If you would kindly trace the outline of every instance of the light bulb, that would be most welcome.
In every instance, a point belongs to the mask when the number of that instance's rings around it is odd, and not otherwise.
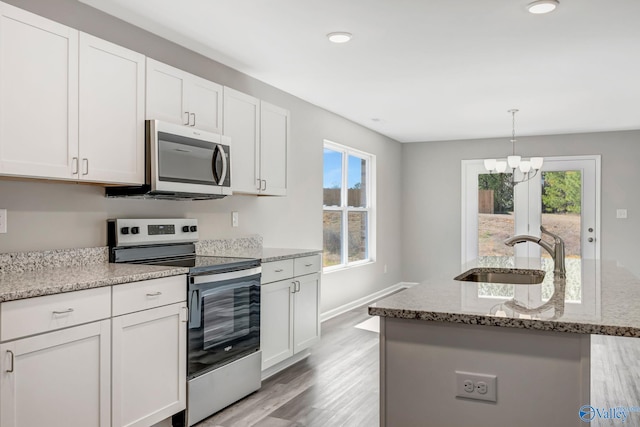
[[[538,0],[540,1],[535,1],[531,3],[527,6],[529,12],[533,14],[543,14],[551,12],[556,9],[559,4],[558,0]]]
[[[542,157],[533,157],[529,160],[531,161],[531,166],[534,170],[538,170],[542,167],[544,160]]]
[[[484,161],[484,165],[486,170],[491,171],[495,170],[496,166],[496,159],[485,159]]]
[[[505,161],[497,161],[496,164],[496,171],[499,173],[504,173],[506,170],[507,166],[507,162]]]
[[[520,163],[521,159],[521,156],[513,155],[507,157],[507,161],[510,168],[513,169],[517,168]]]

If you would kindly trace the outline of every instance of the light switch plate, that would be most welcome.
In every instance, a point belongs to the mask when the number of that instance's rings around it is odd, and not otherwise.
[[[7,210],[5,209],[0,209],[0,233],[7,233]]]
[[[232,227],[238,227],[239,223],[239,216],[238,212],[234,211],[232,213]]]
[[[626,219],[627,217],[627,209],[617,209],[616,214],[616,218],[619,219]]]

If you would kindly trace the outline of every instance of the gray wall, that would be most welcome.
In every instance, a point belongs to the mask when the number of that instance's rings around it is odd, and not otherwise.
[[[30,181],[0,180],[0,208],[8,209],[9,233],[0,235],[0,253],[58,248],[106,246],[106,219],[116,217],[198,217],[202,239],[238,236],[256,233],[263,235],[265,247],[322,248],[322,161],[323,139],[329,139],[377,155],[378,194],[377,263],[359,267],[356,272],[335,272],[323,277],[322,290],[322,312],[326,311],[395,284],[401,280],[400,235],[400,175],[401,148],[399,143],[202,56],[73,0],[8,0],[6,2],[137,51],[161,61],[291,110],[291,143],[289,149],[289,187],[287,197],[232,196],[222,200],[197,202],[182,202],[104,199],[102,187],[67,183],[49,183]],[[231,228],[231,211],[239,211],[240,227]],[[385,264],[389,266],[387,275],[381,273]]]
[[[506,156],[511,148],[507,138],[404,144],[402,148],[403,182],[403,221],[403,275],[405,281],[419,281],[432,277],[444,267],[453,271],[460,268],[461,236],[461,160]],[[640,275],[640,268],[638,243],[640,239],[640,131],[615,132],[529,137],[519,137],[517,151],[524,156],[601,155],[601,259],[614,260]],[[615,219],[617,208],[628,208],[628,220]]]

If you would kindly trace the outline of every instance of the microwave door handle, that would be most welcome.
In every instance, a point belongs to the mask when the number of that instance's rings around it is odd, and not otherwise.
[[[217,161],[219,153],[219,145],[216,145],[213,150],[213,153],[211,163],[213,178],[214,183],[217,184],[220,179],[220,175],[218,174]]]
[[[220,178],[219,185],[223,185],[228,171],[227,158],[224,149],[222,145],[218,145],[218,151],[222,159],[222,172]]]

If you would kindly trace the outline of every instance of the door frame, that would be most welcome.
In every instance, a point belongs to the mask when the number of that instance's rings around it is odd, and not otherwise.
[[[461,263],[464,264],[477,258],[478,238],[477,234],[478,222],[477,214],[478,208],[478,197],[469,197],[471,191],[477,195],[477,175],[487,171],[484,167],[484,159],[461,160]],[[594,236],[596,244],[595,255],[596,260],[601,259],[601,247],[600,243],[601,233],[601,155],[580,155],[578,156],[563,156],[545,157],[545,162],[564,161],[594,161],[595,171],[595,206],[594,211],[595,215],[594,222],[595,231]],[[514,191],[514,210],[515,212],[518,198],[531,198],[528,184],[523,188],[515,187],[522,191]],[[539,231],[530,231],[531,234],[539,234]],[[516,231],[520,232],[516,223]],[[467,215],[472,211],[474,215]],[[476,233],[469,233],[475,229]],[[522,245],[523,249],[528,245]],[[515,213],[516,218],[517,222],[517,213]]]

